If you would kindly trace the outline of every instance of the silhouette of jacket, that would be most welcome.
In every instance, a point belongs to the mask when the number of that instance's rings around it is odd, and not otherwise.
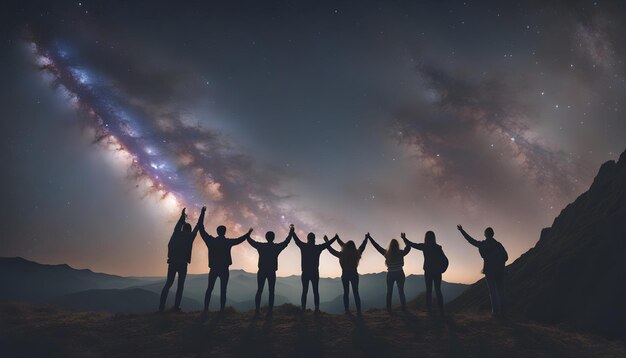
[[[441,272],[443,262],[442,262],[444,254],[441,246],[435,243],[425,244],[427,243],[416,243],[406,240],[405,243],[411,247],[423,252],[424,259],[423,270],[426,272]]]
[[[403,250],[400,250],[401,255],[392,258],[387,256],[387,250],[382,247],[372,239],[372,243],[376,250],[385,257],[385,263],[387,267],[390,272],[403,270],[404,261],[404,257],[410,252],[411,246],[408,245],[407,244]]]
[[[480,254],[483,259],[484,263],[482,272],[487,275],[492,274],[498,274],[504,270],[505,264],[508,259],[508,255],[502,244],[493,238],[489,238],[482,241],[476,240],[464,231],[460,232],[469,243],[478,248]]]
[[[200,226],[200,232],[201,236],[208,248],[208,252],[209,260],[208,264],[211,269],[226,269],[232,264],[231,249],[232,247],[241,243],[249,237],[249,233],[235,239],[229,239],[222,236],[214,237],[206,232],[203,226]]]
[[[183,214],[176,224],[168,245],[168,263],[175,264],[191,263],[191,255],[193,243],[204,218],[204,211],[202,211],[197,224],[191,232],[186,232],[182,230],[182,228],[185,222],[185,218]]]
[[[291,239],[291,234],[281,243],[277,244],[268,242],[264,243],[258,242],[254,240],[249,237],[247,239],[248,243],[258,251],[259,257],[258,264],[258,268],[260,272],[273,272],[277,271],[278,267],[278,257],[281,252],[287,247]]]
[[[340,265],[342,269],[342,273],[347,274],[357,273],[358,261],[354,261],[350,260],[346,256],[343,251],[338,251],[331,247],[333,246],[327,246],[330,253],[339,259]],[[368,239],[365,239],[362,243],[358,248],[359,256],[363,253],[366,247]],[[336,235],[337,242],[343,247],[346,244]],[[329,240],[325,242],[331,242]]]
[[[303,273],[319,273],[319,259],[321,252],[329,247],[336,239],[336,237],[323,244],[317,245],[313,243],[305,243],[300,240],[295,233],[292,235],[297,245],[301,251],[301,268]]]

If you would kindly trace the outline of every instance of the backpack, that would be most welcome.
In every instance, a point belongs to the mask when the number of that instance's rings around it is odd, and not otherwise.
[[[443,251],[443,250],[440,246],[440,272],[442,273],[446,272],[447,269],[449,265],[449,261],[448,259]]]
[[[490,242],[488,245],[478,249],[486,264],[492,267],[504,267],[506,262],[508,259],[508,255],[505,249],[501,243],[494,240],[494,242]]]
[[[508,260],[508,254],[505,249],[503,245],[499,242],[497,242],[496,248],[494,251],[496,252],[497,258],[502,264],[503,265],[505,265],[507,260]]]

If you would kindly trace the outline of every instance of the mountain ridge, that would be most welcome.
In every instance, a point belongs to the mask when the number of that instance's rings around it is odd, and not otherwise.
[[[156,309],[158,298],[165,281],[165,277],[128,277],[96,273],[88,269],[79,270],[63,264],[51,265],[41,264],[22,258],[0,258],[0,286],[9,288],[0,292],[0,300],[35,303],[56,303],[67,309],[88,309],[98,311],[106,311],[105,307],[113,307],[112,312],[137,313],[146,312]],[[254,298],[256,290],[256,273],[249,273],[243,270],[231,270],[228,292],[227,305],[242,311],[254,309]],[[361,275],[360,285],[364,308],[383,308],[385,304],[384,292],[386,288],[385,272]],[[331,313],[340,313],[344,310],[342,300],[342,286],[339,278],[320,278],[321,309]],[[182,306],[183,310],[201,310],[207,283],[207,274],[191,274],[187,276]],[[276,284],[276,304],[287,303],[299,305],[301,293],[300,277],[295,274],[285,277],[278,277]],[[408,275],[405,287],[406,294],[410,299],[424,290],[423,275]],[[455,297],[468,286],[462,284],[450,283],[443,281],[442,286],[447,299]],[[215,310],[219,308],[219,291],[214,291],[209,309]],[[94,304],[86,307],[75,297],[80,292]],[[132,295],[128,289],[138,289],[149,291],[152,295],[143,292]],[[170,291],[168,303],[172,303],[176,288],[175,284]],[[262,305],[267,303],[267,287],[262,297]],[[313,303],[312,290],[309,290],[308,302]],[[98,293],[108,297],[108,300],[98,300]],[[140,305],[137,296],[144,297],[144,306]],[[125,300],[132,300],[137,304],[133,305],[125,304]],[[398,303],[398,295],[394,294],[394,303]],[[100,308],[96,303],[101,302]]]

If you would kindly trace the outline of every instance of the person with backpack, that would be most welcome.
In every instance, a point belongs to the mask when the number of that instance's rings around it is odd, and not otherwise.
[[[441,289],[442,275],[447,269],[449,262],[443,251],[442,247],[436,243],[436,237],[433,231],[427,231],[424,238],[424,243],[413,243],[407,239],[405,233],[401,233],[401,237],[407,246],[423,251],[424,261],[423,268],[426,287],[426,301],[428,313],[432,313],[432,289],[434,284],[435,291],[437,296],[437,302],[440,314],[442,317],[444,314],[443,301],[443,297]]]
[[[484,262],[482,273],[484,273],[488,287],[492,308],[492,315],[500,317],[503,313],[503,290],[504,270],[508,255],[503,245],[494,238],[494,230],[490,227],[486,228],[484,232],[485,240],[481,241],[476,240],[464,231],[462,225],[457,225],[457,228],[468,242],[479,249],[479,252]]]
[[[387,249],[385,249],[375,242],[368,232],[365,237],[370,240],[372,244],[379,253],[385,257],[385,263],[387,267],[387,273],[386,280],[387,284],[386,305],[387,311],[391,313],[392,309],[391,306],[394,282],[397,285],[402,309],[404,312],[406,309],[406,300],[404,291],[405,275],[403,270],[404,258],[409,252],[411,248],[410,246],[406,245],[404,249],[400,251],[398,240],[394,239],[391,240]]]
[[[333,255],[338,258],[342,269],[341,279],[343,287],[343,302],[346,315],[350,313],[349,306],[349,290],[351,284],[357,311],[357,315],[361,316],[361,302],[358,289],[359,283],[359,276],[357,268],[368,241],[366,236],[358,250],[353,240],[344,243],[337,234],[334,237],[341,246],[341,251],[335,250],[332,246],[328,246],[328,251]],[[330,242],[327,236],[324,236],[324,242]]]

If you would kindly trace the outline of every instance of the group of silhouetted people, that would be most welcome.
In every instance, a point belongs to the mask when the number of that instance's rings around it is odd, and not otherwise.
[[[251,239],[252,228],[244,235],[238,238],[226,238],[226,226],[217,226],[217,237],[206,233],[203,223],[207,207],[203,207],[195,228],[185,221],[186,213],[184,208],[168,244],[168,269],[166,282],[160,297],[159,311],[163,312],[169,291],[178,272],[178,284],[173,311],[179,311],[188,265],[191,261],[192,244],[198,232],[207,246],[209,261],[208,287],[205,295],[203,317],[207,314],[214,286],[220,277],[220,311],[225,309],[229,271],[229,267],[232,263],[231,248],[246,241],[259,253],[255,309],[257,315],[260,311],[261,298],[266,280],[269,288],[268,315],[272,314],[279,254],[287,247],[293,238],[301,252],[301,279],[302,285],[301,308],[305,311],[309,286],[309,282],[313,291],[315,312],[319,312],[320,299],[319,294],[319,259],[322,252],[327,249],[334,256],[338,258],[342,270],[341,279],[343,287],[343,302],[346,313],[350,313],[349,302],[349,292],[351,286],[358,316],[361,314],[361,301],[359,293],[359,274],[357,269],[362,255],[369,241],[379,253],[384,256],[387,269],[386,309],[391,312],[392,294],[395,283],[398,289],[402,309],[406,311],[406,300],[404,292],[405,275],[403,270],[404,258],[412,248],[422,251],[424,258],[424,276],[426,288],[426,301],[428,312],[432,312],[432,295],[433,285],[437,298],[437,304],[440,314],[444,315],[443,298],[441,289],[442,275],[447,269],[449,262],[441,246],[437,244],[434,231],[427,231],[423,243],[415,243],[408,240],[405,233],[400,233],[405,245],[401,250],[398,240],[392,239],[386,248],[381,247],[368,232],[358,248],[353,240],[343,242],[337,234],[331,239],[324,235],[324,244],[315,244],[315,233],[308,233],[306,242],[300,241],[292,224],[287,237],[282,243],[274,243],[275,233],[269,230],[265,235],[266,242],[259,242]],[[469,243],[478,248],[484,263],[483,269],[488,287],[492,306],[492,314],[498,316],[503,314],[503,287],[504,269],[508,256],[502,244],[495,240],[493,228],[487,228],[484,233],[486,240],[477,241],[464,231],[461,225],[457,225],[458,230]],[[340,245],[340,251],[331,246],[335,241]]]

